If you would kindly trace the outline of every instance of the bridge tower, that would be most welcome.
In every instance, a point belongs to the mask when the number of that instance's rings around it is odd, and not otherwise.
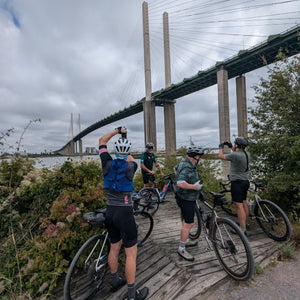
[[[151,74],[150,51],[149,27],[148,8],[148,3],[144,1],[142,5],[143,13],[143,29],[144,51],[144,57],[145,79],[145,84],[146,98],[144,104],[144,132],[145,144],[148,142],[152,142],[154,145],[154,150],[157,151],[156,125],[155,102],[151,98]]]
[[[165,102],[164,107],[164,116],[165,138],[165,148],[166,154],[176,154],[176,135],[175,112],[175,106],[174,102]],[[164,12],[163,17],[163,22],[164,44],[164,50],[165,72],[165,88],[171,86],[171,73],[170,54],[169,31],[168,13]]]

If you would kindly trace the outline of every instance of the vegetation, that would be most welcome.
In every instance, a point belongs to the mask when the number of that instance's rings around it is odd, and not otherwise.
[[[71,259],[84,241],[93,233],[81,217],[82,213],[104,206],[105,200],[103,189],[102,170],[99,162],[91,161],[76,163],[69,159],[58,168],[52,171],[46,169],[38,170],[32,168],[33,164],[30,160],[17,157],[8,161],[2,161],[0,165],[0,187],[1,239],[0,250],[1,254],[0,277],[0,295],[11,295],[26,292],[33,297],[38,297],[51,291],[56,285],[59,278],[66,272]],[[13,174],[11,182],[9,180],[9,173]]]
[[[300,115],[300,57],[297,56],[292,59],[277,62],[273,68],[269,70],[269,75],[267,79],[261,79],[260,84],[254,87],[256,94],[253,102],[257,105],[250,110],[251,117],[250,124],[252,128],[249,134],[250,140],[250,145],[249,149],[251,153],[252,163],[252,176],[263,178],[267,186],[268,195],[266,197],[276,202],[285,210],[293,210],[295,216],[299,215],[300,209],[300,122],[299,113]]]

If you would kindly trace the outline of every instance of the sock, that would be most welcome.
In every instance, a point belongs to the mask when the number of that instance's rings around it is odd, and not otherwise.
[[[128,296],[129,300],[134,300],[136,292],[135,286],[134,283],[132,284],[127,284],[128,292]]]
[[[117,278],[118,277],[118,273],[116,271],[115,273],[111,273],[111,279],[113,280]]]
[[[243,232],[246,232],[246,224],[240,224],[240,227]]]
[[[186,242],[184,242],[180,241],[178,249],[179,250],[181,251],[185,249]]]

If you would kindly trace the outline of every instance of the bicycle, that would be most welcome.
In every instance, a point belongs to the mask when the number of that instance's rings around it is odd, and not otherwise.
[[[292,231],[291,225],[289,220],[287,216],[283,210],[276,204],[269,200],[263,200],[258,194],[258,190],[263,191],[262,192],[266,190],[263,184],[255,181],[250,181],[251,187],[250,185],[249,191],[251,195],[251,200],[247,200],[249,205],[250,214],[250,218],[256,220],[260,227],[267,236],[276,241],[287,241],[291,237]],[[232,216],[238,217],[237,216],[234,203],[232,201],[228,201],[221,206],[221,207],[225,212]],[[232,191],[226,186],[230,185],[230,181],[225,183],[220,182],[220,186],[222,190],[219,192],[224,194]]]
[[[221,206],[226,200],[223,194],[219,194],[212,192],[208,193],[213,196],[213,204],[211,205],[207,202],[203,190],[200,195],[200,202],[211,212],[206,212],[199,204],[196,200],[196,208],[195,210],[196,214],[195,223],[193,228],[189,235],[189,238],[194,239],[199,237],[203,228],[204,237],[208,245],[209,250],[214,250],[215,253],[220,263],[226,272],[235,280],[244,281],[248,280],[252,277],[254,269],[254,260],[250,245],[245,235],[236,223],[227,218],[219,217],[217,213],[217,206]]]
[[[104,297],[110,293],[109,283],[108,282],[109,278],[108,255],[110,248],[110,243],[108,238],[108,234],[105,223],[105,218],[106,208],[84,214],[83,217],[91,227],[95,228],[102,229],[102,233],[91,236],[81,247],[76,254],[71,263],[66,276],[64,286],[64,299],[68,300],[81,299],[92,299],[95,295],[100,293]],[[138,231],[138,246],[143,245],[150,235],[153,228],[153,219],[149,213],[137,210],[135,210],[134,213]]]
[[[175,183],[172,178],[175,174],[174,173],[170,173],[170,174],[163,176],[161,180],[153,187],[147,187],[143,188],[137,193],[133,193],[133,198],[137,201],[139,201],[139,205],[143,207],[143,211],[147,211],[148,212],[153,216],[156,212],[158,209],[160,204],[167,201],[165,200],[167,193],[168,193],[170,188],[175,194]],[[162,189],[158,188],[168,179],[167,183],[164,184]]]

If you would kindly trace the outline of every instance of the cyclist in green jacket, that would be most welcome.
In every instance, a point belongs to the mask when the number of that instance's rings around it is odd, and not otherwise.
[[[200,180],[196,166],[200,160],[201,157],[204,153],[203,149],[199,147],[195,146],[190,146],[187,150],[187,157],[180,162],[176,167],[175,165],[175,170],[177,181],[177,185],[176,198],[178,206],[180,207],[183,221],[180,236],[180,241],[178,249],[178,254],[185,259],[189,261],[193,261],[194,257],[186,250],[186,247],[196,246],[198,242],[195,240],[189,240],[189,234],[194,224],[194,216],[195,212],[196,200],[199,199],[200,190],[202,189],[202,184],[200,184]]]
[[[153,184],[153,188],[155,184],[156,183],[153,168],[153,164],[155,164],[156,168],[161,171],[160,172],[163,177],[165,175],[164,174],[157,161],[154,153],[153,152],[153,147],[154,147],[153,143],[147,143],[146,146],[146,150],[141,156],[141,170],[144,184],[144,188],[149,186],[149,182],[150,180]]]

